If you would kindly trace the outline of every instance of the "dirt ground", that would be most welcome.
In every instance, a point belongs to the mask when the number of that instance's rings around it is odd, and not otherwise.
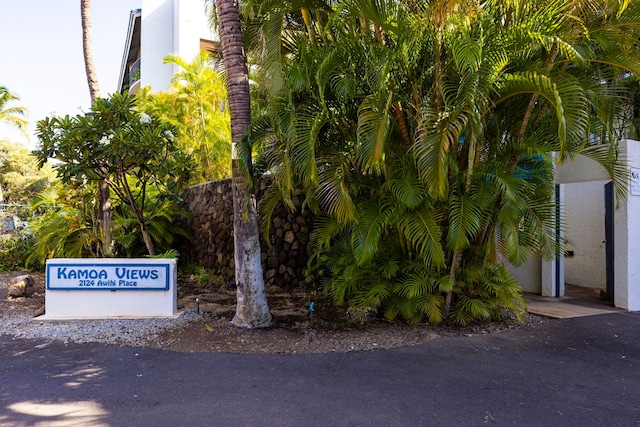
[[[371,350],[417,344],[443,336],[469,336],[498,332],[545,321],[543,317],[528,315],[523,325],[513,318],[498,322],[479,322],[463,328],[452,325],[410,325],[398,322],[390,322],[378,317],[373,313],[354,313],[336,305],[325,295],[310,294],[303,291],[286,292],[276,287],[266,288],[268,303],[275,321],[274,325],[268,329],[252,330],[237,328],[230,323],[235,311],[235,289],[213,278],[191,275],[180,275],[178,279],[178,310],[198,310],[201,314],[198,320],[165,331],[147,343],[148,347],[174,351],[190,352],[267,353],[317,353]],[[12,307],[18,306],[30,310],[36,315],[44,310],[45,293],[44,274],[32,274],[35,281],[35,293],[32,297],[8,299],[6,295],[6,287],[0,287],[0,317]],[[0,273],[0,284],[9,282],[10,278],[21,273]],[[312,322],[309,310],[309,300],[313,297],[315,306]]]

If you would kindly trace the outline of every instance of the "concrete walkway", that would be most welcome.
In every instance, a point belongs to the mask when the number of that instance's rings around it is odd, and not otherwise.
[[[624,311],[613,306],[613,302],[606,300],[599,299],[599,290],[571,285],[566,285],[566,294],[561,297],[544,297],[539,295],[526,293],[524,297],[527,306],[528,312],[547,317],[559,319],[588,316],[602,314],[607,314]]]
[[[528,312],[539,315],[552,318],[561,319],[602,314],[609,314],[623,311],[621,309],[605,304],[583,299],[565,296],[557,298],[555,297],[543,297],[539,295],[525,294],[524,298],[527,305]]]
[[[11,339],[0,336],[0,426],[428,426],[640,426],[640,314],[618,313],[546,321],[526,328],[481,336],[439,338],[421,345],[384,351],[290,356],[278,355],[192,354],[92,344],[78,345]]]

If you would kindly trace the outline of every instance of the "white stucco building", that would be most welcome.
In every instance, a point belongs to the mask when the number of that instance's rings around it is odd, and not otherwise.
[[[565,253],[552,262],[533,258],[525,265],[510,270],[524,291],[550,297],[563,296],[565,292],[565,284],[569,284],[601,290],[612,298],[615,306],[632,311],[640,311],[640,141],[624,140],[619,144],[620,156],[632,177],[628,185],[628,199],[616,200],[609,175],[598,163],[581,155],[556,168],[557,199],[560,203],[562,223],[558,223],[558,231],[566,240]]]
[[[192,61],[201,50],[214,51],[218,50],[217,35],[209,29],[206,6],[211,1],[203,0],[142,0],[141,9],[131,11],[127,35],[118,83],[118,92],[128,90],[134,94],[143,86],[151,86],[155,91],[166,90],[176,70],[174,64],[164,64],[163,60],[166,55],[173,54],[180,56],[188,62]]]

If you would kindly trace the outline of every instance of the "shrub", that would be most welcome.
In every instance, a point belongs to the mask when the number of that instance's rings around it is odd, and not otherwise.
[[[0,239],[0,271],[13,271],[25,269],[34,270],[41,270],[43,266],[39,262],[27,264],[27,260],[33,249],[34,242],[32,237],[21,235],[3,235]]]

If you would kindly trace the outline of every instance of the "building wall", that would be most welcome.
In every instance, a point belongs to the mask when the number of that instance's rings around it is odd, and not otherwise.
[[[621,157],[626,160],[629,170],[633,175],[628,185],[629,197],[625,200],[618,200],[619,206],[614,215],[615,257],[614,273],[615,277],[615,283],[614,302],[616,306],[632,311],[640,311],[640,263],[638,259],[640,255],[640,142],[631,140],[623,140],[620,144]]]
[[[176,54],[190,63],[200,51],[200,39],[216,40],[217,36],[209,29],[207,17],[205,11],[205,2],[201,0],[142,0],[141,15],[141,86],[150,86],[156,91],[167,89],[177,69],[173,64],[163,64],[164,57],[170,54]]]
[[[565,236],[567,240],[565,262],[565,283],[600,289],[606,289],[606,272],[605,235],[604,220],[605,216],[604,195],[604,185],[609,181],[594,181],[590,182],[564,184],[564,193],[565,197],[564,210]]]
[[[213,41],[218,40],[218,35],[210,30],[205,8],[205,1],[201,0],[174,0],[174,13],[175,21],[174,40],[173,44],[174,48],[173,52],[179,55],[188,62],[192,61],[200,52],[200,39],[212,40]]]
[[[640,253],[640,142],[631,140],[622,140],[619,145],[620,155],[624,165],[631,174],[631,179],[627,186],[628,197],[624,199],[618,199],[614,217],[614,306],[632,311],[640,311],[640,264],[637,260]],[[575,225],[565,235],[581,252],[585,244],[576,241],[580,234],[593,232],[586,227],[578,229]],[[542,294],[545,295],[545,281],[553,284],[554,270],[547,267],[554,262],[542,262]],[[604,190],[596,191],[592,189],[591,195],[586,193],[585,197],[592,197],[592,205],[603,205],[604,195]],[[600,173],[592,168],[588,168],[598,176],[599,183],[594,183],[593,187],[601,187],[606,181],[602,180]],[[558,183],[565,184],[573,181],[576,175],[570,173]],[[567,185],[561,185],[561,199],[566,207],[566,190]],[[577,197],[582,197],[580,191],[576,191],[580,187],[576,187],[569,191]],[[604,210],[599,215],[604,236]],[[561,267],[566,264],[566,259],[562,258]],[[599,267],[604,273],[605,265]],[[594,179],[590,177],[584,177],[580,179]],[[580,173],[586,172],[578,167]],[[556,180],[561,175],[557,173]],[[597,199],[603,202],[596,203]]]
[[[150,86],[156,90],[163,90],[167,88],[174,73],[173,66],[163,63],[163,58],[168,54],[173,52],[174,29],[173,14],[173,0],[143,0],[141,14],[141,42],[140,46],[141,66],[140,73],[142,86]]]
[[[507,269],[522,289],[522,291],[528,293],[541,294],[542,290],[541,279],[541,266],[542,268],[541,260],[537,255],[528,260],[525,264],[516,267],[506,262],[505,263]]]

